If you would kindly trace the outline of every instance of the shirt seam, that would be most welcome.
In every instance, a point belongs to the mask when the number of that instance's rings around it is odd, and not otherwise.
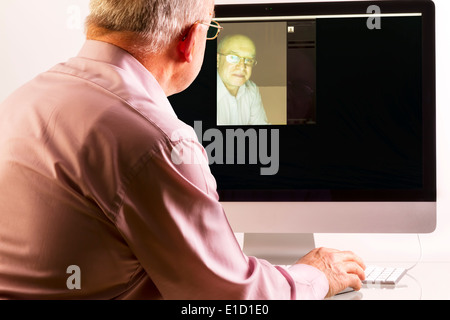
[[[162,134],[169,140],[169,136],[153,121],[140,111],[130,102],[116,93],[101,85],[95,82],[75,74],[62,71],[50,70],[49,73],[53,73],[58,74],[70,76],[91,84],[100,88],[110,94],[119,99],[132,109],[142,117],[151,123]]]
[[[112,208],[105,207],[105,212],[114,224],[116,224],[118,212],[123,205],[128,185],[131,181],[139,172],[141,168],[145,167],[158,151],[162,151],[161,150],[156,143],[155,145],[142,155],[123,177],[123,182],[117,193],[112,201]],[[62,71],[50,70],[47,72],[51,73],[74,77],[79,80],[99,88],[103,91],[113,96],[121,101],[156,128],[161,133],[163,137],[161,140],[166,141],[170,140],[169,136],[153,121],[140,111],[130,102],[114,92],[95,82],[72,73]]]
[[[158,153],[162,154],[164,149],[169,145],[173,147],[174,145],[172,141],[168,140],[163,140],[163,146],[156,145],[143,155],[139,159],[130,169],[128,174],[124,177],[122,185],[113,202],[114,206],[114,210],[111,210],[111,214],[113,215],[113,221],[115,224],[118,214],[119,210],[123,207],[126,196],[128,191],[127,190],[129,186],[132,181],[154,158]],[[203,166],[201,166],[201,170],[203,182],[205,186],[206,192],[209,196],[211,191],[207,182]],[[192,143],[196,143],[195,139],[187,138],[180,138],[179,143],[184,140]]]
[[[127,190],[130,184],[135,177],[140,173],[143,168],[147,166],[157,153],[162,150],[158,146],[154,146],[154,147],[150,149],[139,158],[134,165],[132,165],[128,172],[124,177],[120,187],[113,201],[113,206],[110,211],[112,221],[116,224],[119,211],[123,206],[127,194]]]

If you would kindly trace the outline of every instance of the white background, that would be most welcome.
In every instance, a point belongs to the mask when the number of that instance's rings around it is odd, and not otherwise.
[[[0,101],[7,97],[13,90],[39,73],[77,54],[84,41],[83,21],[88,12],[88,0],[1,0],[0,5]],[[436,7],[437,65],[437,114],[438,190],[438,219],[436,232],[430,234],[420,235],[423,251],[423,261],[450,261],[450,127],[449,123],[450,117],[450,0],[434,0]],[[416,235],[406,234],[315,234],[316,245],[355,251],[367,261],[415,261],[419,256],[419,243]],[[216,4],[237,3],[267,3],[278,1],[250,0],[217,0]],[[286,0],[278,2],[297,2]]]

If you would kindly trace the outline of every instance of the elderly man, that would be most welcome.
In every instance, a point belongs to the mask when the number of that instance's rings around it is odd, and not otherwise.
[[[264,109],[259,90],[255,83],[250,80],[253,68],[257,62],[255,58],[256,54],[256,48],[253,41],[245,35],[235,34],[236,35],[227,36],[222,39],[218,46],[217,63],[218,74],[217,79],[217,121],[218,125],[264,125],[268,124],[266,113]]]
[[[172,154],[187,147],[206,157],[193,129],[177,119],[167,97],[183,90],[193,81],[201,68],[207,39],[216,38],[219,26],[212,21],[214,13],[214,0],[91,0],[91,13],[87,20],[87,41],[77,56],[40,75],[19,89],[0,105],[0,276],[0,299],[268,299],[323,298],[350,286],[360,288],[364,265],[355,254],[327,249],[317,249],[299,260],[291,269],[283,269],[242,253],[218,200],[215,181],[205,160],[191,164],[172,162]],[[207,35],[210,26],[214,35]]]

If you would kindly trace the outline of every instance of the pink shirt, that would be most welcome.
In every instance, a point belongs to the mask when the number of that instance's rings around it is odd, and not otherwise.
[[[297,265],[288,270],[276,267],[263,260],[245,256],[240,249],[218,199],[216,184],[207,164],[207,156],[193,129],[178,120],[164,93],[152,75],[133,57],[118,47],[98,41],[87,41],[78,56],[45,72],[20,88],[0,105],[0,298],[25,299],[252,299],[322,299],[328,291],[328,283],[324,274],[311,266]],[[189,149],[204,160],[191,162],[173,161],[174,152]]]

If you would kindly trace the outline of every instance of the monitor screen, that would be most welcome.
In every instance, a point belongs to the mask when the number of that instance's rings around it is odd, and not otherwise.
[[[347,2],[311,3],[237,4],[216,6],[216,19],[223,28],[216,40],[208,41],[203,68],[195,82],[185,91],[169,98],[180,119],[193,126],[208,154],[211,170],[217,181],[218,193],[234,228],[243,232],[429,232],[435,229],[436,211],[436,189],[434,4],[430,1],[353,1]]]

